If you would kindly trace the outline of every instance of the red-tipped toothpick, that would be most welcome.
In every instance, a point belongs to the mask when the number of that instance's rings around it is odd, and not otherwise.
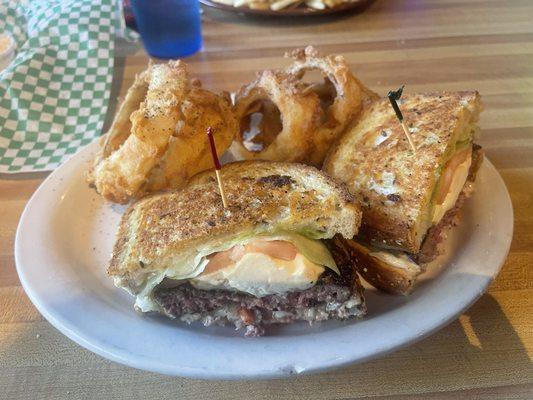
[[[212,128],[210,126],[207,130],[207,134],[209,141],[213,160],[215,168],[215,172],[218,184],[219,189],[221,196],[224,208],[227,208],[227,201],[224,190],[222,182],[220,175],[221,165],[218,158],[215,144],[214,139],[212,132]]]
[[[412,149],[415,154],[416,152],[416,148],[404,120],[403,115],[397,103],[397,102],[401,97],[403,90],[404,86],[401,86],[398,90],[394,91],[389,91],[388,96],[390,102],[402,127],[405,134]]]

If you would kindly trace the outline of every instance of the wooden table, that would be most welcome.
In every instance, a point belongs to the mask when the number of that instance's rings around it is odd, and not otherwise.
[[[481,92],[486,107],[480,122],[483,132],[480,142],[503,177],[511,194],[515,212],[515,234],[508,260],[487,294],[455,322],[421,342],[383,358],[334,372],[285,380],[245,382],[202,381],[170,377],[134,370],[106,360],[80,347],[65,337],[44,320],[26,297],[17,277],[13,256],[14,237],[19,217],[27,201],[46,174],[0,176],[0,399],[219,399],[265,399],[269,398],[312,399],[350,399],[375,396],[380,399],[504,399],[533,399],[533,369],[531,359],[533,352],[533,136],[533,2],[529,0],[507,1],[409,0],[378,0],[363,13],[315,20],[278,20],[245,18],[206,10],[203,17],[205,50],[188,60],[192,69],[207,88],[233,90],[254,77],[254,70],[284,66],[281,54],[292,47],[313,44],[325,51],[345,54],[356,75],[380,94],[405,82],[409,91],[476,89]],[[140,45],[118,41],[117,45],[114,87],[110,115],[114,110],[118,93],[124,93],[136,72],[146,67],[147,57]]]

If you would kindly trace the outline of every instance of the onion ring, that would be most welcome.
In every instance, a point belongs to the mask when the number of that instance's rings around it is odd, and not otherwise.
[[[117,115],[102,150],[88,176],[88,180],[102,196],[114,202],[125,203],[131,198],[135,196],[159,158],[167,148],[169,139],[180,116],[176,107],[186,94],[189,84],[188,76],[185,65],[178,61],[166,64],[152,65],[142,74],[137,77]],[[145,89],[147,94],[142,99]],[[129,115],[130,124],[126,123]],[[136,106],[139,99],[143,100]]]
[[[230,148],[232,155],[238,159],[260,159],[278,161],[298,162],[304,160],[312,149],[312,136],[318,126],[320,109],[318,97],[313,92],[305,93],[297,86],[297,82],[285,73],[266,70],[253,82],[241,88],[236,96],[234,109],[237,119],[241,125],[240,133]],[[270,100],[279,110],[282,126],[281,130],[274,140],[263,149],[257,152],[251,151],[243,145],[243,120],[248,116],[258,111],[258,105],[265,99]]]
[[[336,94],[331,105],[322,111],[322,122],[317,131],[313,136],[313,151],[310,152],[306,161],[314,166],[321,166],[326,154],[334,140],[345,131],[348,125],[360,112],[362,103],[362,90],[358,81],[353,75],[344,57],[336,55],[321,57],[315,47],[310,46],[295,50],[285,55],[295,60],[293,64],[286,69],[286,73],[300,80],[308,70],[317,70],[321,72],[325,80],[323,84],[313,85],[305,84],[302,80],[300,84],[307,90],[315,92],[319,98],[332,97],[333,88]]]
[[[190,80],[184,63],[180,61],[171,61],[167,64],[149,65],[148,69],[137,76],[118,112],[92,168],[87,175],[87,180],[104,198],[119,203],[125,203],[150,191],[181,186],[193,174],[209,167],[210,154],[206,149],[208,145],[205,133],[207,126],[213,126],[218,149],[222,153],[228,147],[238,126],[231,110],[229,96],[221,97],[202,88],[198,80]]]
[[[153,169],[143,191],[150,192],[168,188],[178,188],[184,185],[190,177],[212,167],[211,150],[205,133],[208,127],[212,128],[218,155],[222,155],[232,142],[238,127],[237,120],[233,113],[229,94],[225,93],[221,96],[207,90],[198,87],[192,89],[180,105],[182,119],[177,125],[175,134],[171,137],[169,145],[158,166]]]

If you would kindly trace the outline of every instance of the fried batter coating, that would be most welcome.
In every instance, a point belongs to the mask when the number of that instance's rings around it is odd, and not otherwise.
[[[363,106],[377,97],[374,93],[365,88],[352,73],[344,57],[336,55],[320,56],[314,47],[310,46],[289,52],[285,55],[295,60],[285,71],[264,71],[256,81],[242,88],[236,96],[235,112],[242,131],[230,148],[233,155],[238,158],[299,162],[321,167],[330,147],[360,113]],[[263,140],[264,147],[248,144],[247,137],[242,132],[249,128],[250,114],[259,113],[263,115],[259,128],[262,132],[255,137]],[[311,70],[318,70],[325,80],[321,83],[311,84],[302,81],[305,73]],[[270,99],[279,110],[282,126],[278,135],[270,129],[274,124],[267,122],[276,121],[277,111],[268,104],[260,102],[266,98]]]
[[[293,64],[287,68],[286,72],[301,81],[306,71],[318,69],[324,77],[324,83],[311,85],[301,82],[305,89],[316,93],[322,104],[322,114],[321,123],[313,137],[313,149],[308,155],[306,162],[312,165],[321,166],[327,152],[337,137],[344,132],[350,122],[361,112],[362,92],[357,80],[353,75],[344,57],[339,55],[330,55],[322,57],[314,47],[309,47],[297,49],[285,55],[295,60]]]
[[[211,156],[209,144],[206,138],[206,133],[208,126],[213,129],[218,154],[222,155],[230,145],[238,129],[237,120],[233,114],[230,97],[227,93],[222,96],[217,95],[207,90],[198,87],[191,90],[180,106],[182,118],[176,127],[176,134],[170,138],[169,147],[158,166],[152,170],[145,189],[146,193],[168,188],[178,188],[185,184],[189,178],[198,173],[212,167],[213,162]]]
[[[207,126],[213,126],[216,141],[221,153],[228,147],[236,131],[237,124],[232,112],[228,96],[221,97],[201,88],[198,80],[190,80],[185,64],[180,61],[171,61],[167,64],[149,65],[147,70],[137,76],[117,114],[100,151],[87,177],[88,181],[104,198],[119,203],[125,203],[150,191],[181,186],[190,176],[208,167],[209,155],[205,150],[208,145],[205,133]]]
[[[239,159],[257,159],[296,162],[302,161],[312,149],[313,140],[312,136],[318,126],[320,115],[319,97],[313,92],[306,93],[297,86],[297,82],[285,73],[266,70],[253,82],[241,88],[235,98],[235,114],[241,126],[238,140],[234,141],[230,149],[233,156]],[[266,99],[270,100],[279,110],[282,126],[281,130],[271,143],[267,144],[261,151],[251,151],[244,146],[243,131],[247,124],[247,117],[261,109],[261,102]]]

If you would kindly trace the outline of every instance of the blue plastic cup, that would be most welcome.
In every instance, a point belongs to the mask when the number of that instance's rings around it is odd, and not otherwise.
[[[196,53],[202,46],[200,9],[198,0],[132,0],[131,4],[139,32],[143,40],[146,51],[153,57],[162,58],[176,58],[183,57]]]

